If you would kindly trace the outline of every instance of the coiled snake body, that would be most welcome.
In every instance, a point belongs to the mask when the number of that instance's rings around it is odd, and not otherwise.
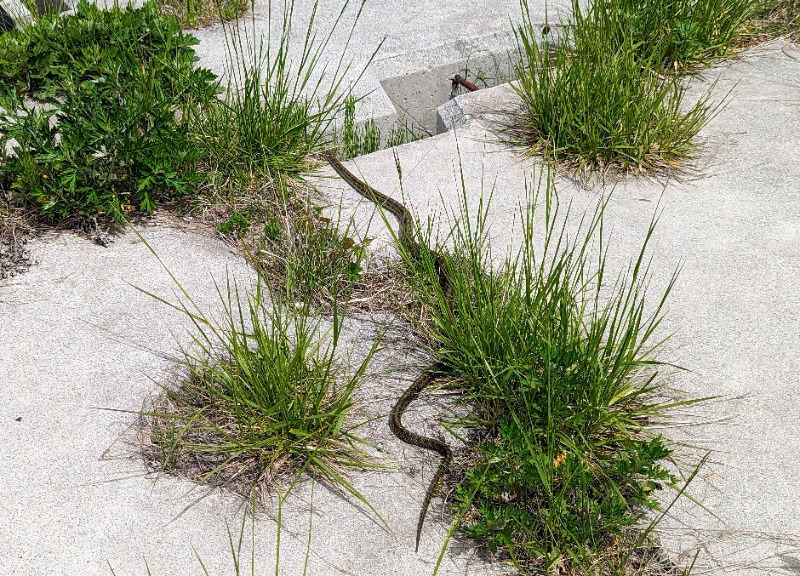
[[[408,444],[434,451],[441,455],[442,459],[426,491],[419,517],[416,534],[416,550],[418,551],[423,524],[434,490],[443,476],[452,459],[452,452],[445,442],[409,431],[402,423],[402,415],[411,403],[418,397],[422,390],[434,383],[445,368],[440,362],[436,362],[425,370],[398,399],[392,410],[390,420],[390,429],[399,439]],[[449,300],[451,289],[444,270],[444,264],[441,255],[428,248],[420,245],[415,239],[413,217],[406,207],[401,203],[376,190],[358,178],[343,166],[332,152],[326,152],[325,157],[332,167],[343,180],[359,194],[391,213],[399,220],[400,226],[399,240],[409,252],[419,254],[426,249],[434,260],[438,274],[440,286]]]

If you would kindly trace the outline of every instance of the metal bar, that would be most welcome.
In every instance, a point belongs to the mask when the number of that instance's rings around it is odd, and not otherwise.
[[[473,83],[463,78],[457,74],[453,77],[452,82],[456,85],[460,85],[468,90],[472,92],[479,90],[479,87]]]

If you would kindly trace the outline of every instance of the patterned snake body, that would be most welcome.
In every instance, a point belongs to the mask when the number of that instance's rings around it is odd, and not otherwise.
[[[452,459],[452,451],[445,442],[432,438],[423,436],[410,431],[403,426],[401,419],[402,415],[409,405],[416,399],[423,389],[435,382],[438,373],[442,371],[444,367],[441,363],[437,362],[426,369],[399,398],[392,410],[390,421],[390,429],[403,442],[437,452],[441,455],[442,459],[429,485],[424,498],[417,526],[415,551],[418,551],[422,528],[424,523],[424,519],[435,489],[442,478]]]
[[[442,478],[452,459],[452,451],[445,442],[412,432],[402,425],[402,414],[424,389],[434,383],[445,368],[439,361],[425,370],[398,399],[392,410],[390,420],[390,430],[403,442],[433,451],[441,455],[442,459],[427,489],[419,516],[416,534],[416,550],[418,551],[423,524],[434,490]],[[450,302],[451,297],[451,287],[444,271],[444,264],[441,255],[427,247],[423,247],[415,240],[413,216],[403,204],[376,190],[358,178],[342,165],[332,152],[327,152],[324,157],[341,178],[359,194],[391,213],[399,220],[400,226],[399,240],[411,254],[421,254],[423,249],[428,251],[435,261],[440,285]]]

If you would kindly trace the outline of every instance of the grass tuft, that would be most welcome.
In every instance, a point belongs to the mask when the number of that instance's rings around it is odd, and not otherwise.
[[[353,158],[375,152],[381,149],[382,134],[380,129],[372,118],[368,120],[361,126],[356,126],[355,114],[357,99],[351,95],[344,100],[344,115],[341,129],[334,132],[334,140],[338,145],[342,158]],[[389,134],[385,146],[389,148],[398,146],[421,139],[423,136],[415,132],[406,125],[395,124]]]
[[[488,246],[487,205],[482,203],[473,221],[463,195],[461,213],[450,236],[453,251],[443,257],[452,297],[439,287],[436,261],[425,253],[404,259],[416,272],[420,298],[430,320],[423,328],[433,354],[455,378],[475,410],[469,437],[475,450],[472,462],[456,477],[455,507],[464,517],[465,534],[500,552],[525,573],[555,570],[580,573],[580,567],[629,556],[611,552],[645,511],[660,508],[654,492],[678,482],[664,464],[672,453],[661,436],[648,431],[647,422],[681,403],[665,404],[652,399],[659,388],[656,335],[675,276],[653,305],[646,296],[649,275],[646,252],[656,221],[647,230],[637,260],[616,280],[606,278],[606,247],[601,226],[607,199],[576,230],[567,224],[575,219],[562,215],[550,180],[542,197],[529,195],[529,207],[523,214],[521,248],[503,260],[496,262]]]
[[[353,62],[346,62],[347,41],[332,71],[321,60],[335,32],[342,27],[343,18],[350,1],[345,2],[327,33],[319,39],[316,28],[317,2],[313,6],[301,49],[295,54],[291,41],[294,31],[294,0],[285,0],[276,8],[269,3],[269,30],[272,25],[273,9],[281,13],[280,32],[275,39],[271,33],[256,40],[255,23],[251,26],[252,32],[242,32],[237,22],[225,27],[230,61],[228,75],[230,82],[225,98],[203,110],[195,132],[206,150],[213,170],[238,176],[245,181],[255,175],[267,176],[272,179],[297,179],[310,168],[309,155],[327,146],[328,133],[336,116],[343,110],[347,92],[344,83]],[[360,9],[350,29],[351,38],[360,15]],[[361,73],[371,61],[371,56]]]
[[[733,41],[742,30],[745,22],[758,6],[760,0],[708,0],[701,2],[690,0],[603,0],[596,3],[593,12],[606,31],[611,32],[613,46],[623,46],[628,38],[638,59],[647,64],[653,64],[662,70],[676,72],[691,71],[707,65],[717,58],[731,54]]]
[[[229,278],[226,292],[219,291],[224,307],[223,321],[218,323],[199,308],[183,289],[184,299],[175,305],[151,294],[156,299],[184,313],[196,327],[191,346],[183,351],[182,365],[185,373],[178,386],[168,388],[152,410],[144,414],[148,429],[147,453],[166,471],[186,476],[198,482],[227,487],[248,496],[265,496],[264,489],[291,475],[295,483],[300,473],[308,471],[354,494],[364,505],[370,505],[346,479],[343,472],[348,468],[368,466],[356,448],[361,441],[346,422],[355,391],[380,341],[376,340],[363,360],[347,374],[339,350],[345,310],[334,309],[328,330],[323,319],[309,304],[296,302],[285,292],[274,292],[260,279],[251,294],[243,295]]]
[[[345,14],[351,4],[345,1],[329,29],[322,33],[317,23],[317,4],[312,5],[304,32],[297,43],[293,41],[296,23],[294,0],[268,4],[268,29],[280,31],[262,36],[257,34],[254,20],[249,24],[237,21],[225,25],[229,64],[228,73],[229,85],[224,97],[202,108],[193,119],[192,130],[195,140],[204,153],[205,171],[214,174],[212,200],[232,207],[217,224],[225,235],[246,240],[248,253],[255,265],[279,284],[291,286],[298,297],[329,305],[337,294],[348,292],[361,276],[365,247],[338,230],[301,190],[304,174],[313,166],[315,153],[328,146],[333,122],[352,98],[344,83],[351,73],[353,62],[346,60],[348,45],[360,17],[360,8],[350,27],[348,38],[337,61],[327,62],[322,60],[331,40],[344,26]],[[371,58],[354,77],[360,77]]]
[[[726,31],[703,43],[702,49],[685,38],[679,42],[669,27],[653,29],[652,18],[666,18],[656,10],[657,1],[634,6],[629,3],[594,2],[588,9],[573,2],[574,20],[566,24],[559,38],[545,40],[539,45],[539,33],[530,16],[527,0],[522,0],[523,20],[515,29],[519,59],[515,88],[524,109],[509,132],[512,141],[546,157],[563,162],[579,173],[606,172],[613,169],[632,172],[673,169],[682,166],[696,148],[695,137],[715,111],[709,104],[711,90],[691,106],[683,106],[686,89],[677,75],[663,73],[665,66],[674,62],[685,62],[689,50],[693,62],[718,54],[736,26],[726,21]],[[681,21],[677,14],[672,15],[674,21]]]

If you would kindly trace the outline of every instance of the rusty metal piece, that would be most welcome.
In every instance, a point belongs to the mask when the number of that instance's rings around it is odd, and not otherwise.
[[[454,99],[458,94],[458,87],[462,86],[472,93],[480,88],[473,83],[461,77],[460,75],[456,74],[451,78],[452,85],[451,89],[450,100]]]
[[[462,86],[471,92],[479,90],[479,87],[473,83],[463,78],[456,74],[452,79],[453,84],[454,88],[458,85]]]

